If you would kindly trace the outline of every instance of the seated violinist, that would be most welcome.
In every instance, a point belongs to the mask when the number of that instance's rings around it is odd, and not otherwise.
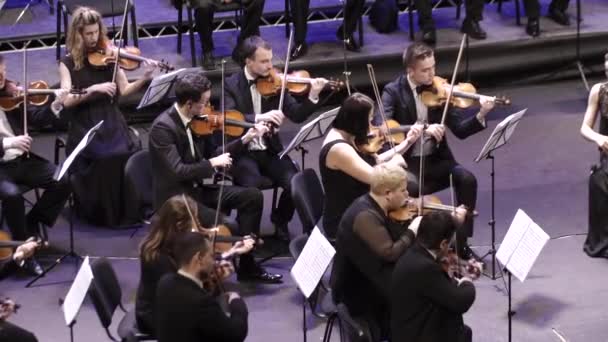
[[[2,203],[2,211],[5,217],[13,239],[22,241],[38,234],[38,226],[41,222],[51,228],[62,210],[69,195],[69,188],[65,182],[56,182],[53,178],[56,166],[45,159],[31,152],[32,139],[24,130],[23,103],[14,108],[5,110],[0,107],[0,199]],[[57,90],[55,100],[49,105],[38,106],[28,105],[27,124],[41,127],[51,124],[56,119],[56,114],[61,110],[67,91]],[[6,79],[7,67],[4,57],[0,54],[0,93],[5,99],[19,94],[21,90],[12,82]],[[26,216],[24,199],[18,189],[19,185],[29,187],[37,187],[46,190]],[[34,275],[42,274],[42,269],[33,257],[25,260],[24,266],[25,270]]]
[[[385,86],[382,97],[386,118],[395,120],[402,125],[412,125],[416,123],[426,123],[425,136],[422,152],[420,140],[404,154],[410,174],[408,178],[408,192],[416,196],[434,193],[450,186],[450,173],[453,178],[457,203],[465,205],[469,210],[475,210],[477,191],[477,182],[475,176],[456,161],[448,145],[445,135],[446,125],[458,138],[463,139],[486,128],[486,115],[495,107],[493,98],[480,95],[481,108],[475,115],[467,117],[453,108],[448,109],[445,125],[441,124],[443,111],[443,107],[428,107],[422,100],[421,92],[433,85],[435,78],[435,61],[433,49],[422,43],[414,43],[404,51],[403,58],[404,74]],[[471,252],[466,242],[473,233],[473,224],[472,215],[468,215],[463,228],[457,235],[460,256],[464,259],[469,259]],[[424,156],[424,188],[419,191],[420,156]]]
[[[370,330],[373,341],[385,340],[388,336],[390,304],[389,287],[395,263],[410,247],[414,242],[418,228],[419,218],[396,222],[391,219],[391,212],[407,208],[408,194],[406,187],[407,175],[402,165],[394,163],[385,163],[374,166],[370,179],[370,191],[353,202],[343,215],[337,234],[336,245],[336,254],[333,267],[331,283],[334,300],[345,304],[352,315]],[[460,207],[457,212],[461,220],[464,216],[465,210]]]
[[[153,218],[149,233],[142,241],[139,254],[141,269],[140,278],[135,305],[137,325],[140,331],[155,336],[155,292],[162,275],[176,273],[178,269],[172,249],[177,236],[193,231],[209,235],[214,234],[214,230],[201,228],[198,218],[198,207],[196,202],[189,196],[182,194],[171,197],[164,203]],[[225,260],[249,252],[253,247],[253,239],[247,239],[235,243],[231,249],[221,254],[220,259]]]
[[[268,42],[257,36],[253,36],[244,40],[241,49],[245,64],[242,70],[230,76],[225,82],[225,93],[226,109],[234,109],[244,114],[248,122],[272,124],[276,127],[280,127],[285,117],[296,123],[304,122],[318,107],[319,95],[328,82],[325,78],[316,78],[310,79],[310,90],[307,97],[297,99],[286,91],[283,108],[279,108],[279,94],[263,94],[261,79],[269,77],[274,70],[272,61],[273,55],[272,47]],[[283,189],[276,211],[271,214],[271,221],[274,225],[277,232],[286,236],[288,232],[288,224],[292,219],[295,209],[291,197],[291,179],[297,171],[296,167],[289,156],[279,157],[278,153],[282,151],[283,147],[277,133],[272,135],[260,136],[250,140],[242,153],[234,157],[234,165],[231,170],[235,183],[247,187],[262,187],[267,178]]]
[[[248,313],[246,304],[236,292],[227,292],[218,298],[202,285],[211,277],[225,278],[229,275],[229,269],[221,264],[217,265],[213,257],[212,245],[207,236],[199,233],[189,232],[176,237],[173,247],[173,253],[178,271],[174,273],[167,274],[162,277],[156,291],[156,318],[157,336],[159,342],[172,342],[229,341],[240,342],[246,339],[248,331]],[[219,302],[220,300],[227,301],[228,312],[225,312]]]
[[[419,225],[416,241],[395,265],[390,285],[391,321],[391,341],[456,342],[472,342],[472,330],[463,323],[462,315],[471,307],[475,299],[475,288],[470,277],[464,276],[458,279],[450,278],[441,262],[448,254],[450,244],[454,237],[457,226],[456,220],[447,212],[435,211],[423,216]]]
[[[251,128],[241,137],[226,145],[223,152],[221,146],[217,146],[211,134],[199,136],[193,132],[191,122],[194,117],[202,113],[204,107],[208,105],[211,94],[211,83],[200,71],[185,75],[177,80],[174,87],[177,101],[174,105],[157,117],[151,127],[149,137],[149,147],[153,179],[154,206],[157,210],[167,199],[176,194],[186,193],[197,201],[200,222],[206,227],[214,227],[220,191],[220,185],[203,184],[203,179],[210,179],[218,169],[229,169],[232,164],[232,159],[242,152],[247,144],[255,138],[267,132],[268,128],[262,124],[258,124]],[[259,235],[260,224],[263,206],[263,197],[259,189],[251,187],[223,186],[220,210],[237,209],[237,225],[224,215],[219,213],[217,224],[226,224],[235,235],[245,236],[254,234]],[[255,262],[251,253],[241,256],[237,273],[239,281],[250,280],[271,283],[281,283],[281,275],[268,273]]]
[[[18,307],[12,300],[2,298],[0,301],[0,341],[36,342],[37,340],[34,334],[18,326],[7,321],[11,314],[16,312]],[[22,264],[28,259],[32,257],[37,246],[37,242],[30,240],[17,247],[15,251],[9,256],[8,260],[4,260],[0,261],[0,280],[14,272]]]

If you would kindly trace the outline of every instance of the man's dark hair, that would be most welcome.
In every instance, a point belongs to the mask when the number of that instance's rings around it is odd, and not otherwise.
[[[177,235],[173,244],[173,256],[178,268],[189,264],[195,254],[200,252],[202,256],[210,252],[211,246],[209,239],[207,236],[199,232],[185,232]]]
[[[334,128],[342,130],[354,136],[356,143],[364,143],[367,138],[367,134],[369,130],[369,116],[373,106],[373,101],[366,95],[359,93],[354,93],[345,100],[342,104],[337,115],[332,124]]]
[[[266,41],[262,38],[258,36],[250,36],[243,41],[240,47],[240,56],[243,63],[246,58],[253,59],[258,48],[262,48],[266,50],[272,50],[270,43]]]
[[[438,250],[442,241],[446,240],[450,241],[456,230],[456,224],[452,216],[449,212],[441,211],[433,211],[428,214],[426,214],[422,217],[416,239],[423,246],[431,250]]]
[[[402,59],[403,65],[405,68],[409,67],[413,67],[417,61],[423,60],[426,58],[433,56],[434,52],[432,48],[426,44],[419,42],[417,42],[412,44],[404,51]]]
[[[177,79],[175,86],[175,95],[177,99],[177,103],[181,105],[185,104],[188,100],[195,102],[199,101],[203,93],[211,89],[211,82],[207,78],[202,72],[196,72],[194,73],[189,73]]]

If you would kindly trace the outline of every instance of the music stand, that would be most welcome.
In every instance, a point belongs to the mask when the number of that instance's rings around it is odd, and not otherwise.
[[[58,300],[64,313],[64,319],[66,324],[70,330],[70,342],[74,341],[73,327],[76,322],[76,318],[89,289],[91,283],[94,277],[89,261],[88,255],[84,260],[65,298]]]
[[[495,226],[496,222],[495,217],[495,159],[493,153],[496,150],[507,143],[512,135],[517,125],[527,110],[527,108],[516,113],[510,115],[497,125],[480,152],[479,156],[475,160],[475,162],[479,162],[483,159],[491,159],[491,170],[490,174],[491,178],[491,218],[488,224],[491,228],[491,247],[489,251],[480,258],[483,259],[490,255],[492,259],[492,268],[491,279],[496,280],[496,246]]]
[[[143,108],[159,102],[165,98],[172,91],[175,81],[181,76],[194,70],[183,68],[178,70],[165,74],[160,75],[154,78],[151,82],[141,100],[137,108],[139,110]],[[194,69],[199,70],[198,67]]]
[[[324,137],[327,132],[330,128],[331,124],[337,115],[340,107],[338,107],[323,113],[313,120],[301,127],[299,131],[286,148],[280,153],[279,158],[282,158],[293,150],[297,150],[301,152],[302,169],[304,169],[305,156],[308,151],[302,144]]]
[[[85,149],[94,137],[98,129],[100,128],[104,121],[102,120],[88,131],[76,147],[70,154],[63,163],[61,167],[56,169],[55,175],[52,177],[56,181],[60,181],[67,172],[68,174],[68,183],[70,184],[72,174],[71,173],[71,166],[82,150]],[[43,272],[27,283],[25,287],[30,287],[37,281],[44,276],[59,264],[66,258],[70,257],[75,260],[79,261],[83,258],[75,252],[74,247],[74,198],[73,192],[71,192],[69,200],[70,206],[69,229],[69,251],[55,260],[55,262],[47,268],[43,270]]]

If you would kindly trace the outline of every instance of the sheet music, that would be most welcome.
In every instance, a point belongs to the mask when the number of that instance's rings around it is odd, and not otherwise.
[[[61,169],[55,179],[58,182],[65,174],[76,157],[88,144],[90,140],[94,134],[99,128],[103,124],[104,120],[102,120],[90,129],[81,140],[72,152],[66,159],[62,165]]]
[[[93,279],[93,273],[89,261],[88,255],[84,260],[66,296],[62,307],[64,314],[65,323],[69,326],[74,320],[88,291],[90,284]]]
[[[337,107],[322,114],[301,127],[296,136],[292,139],[287,147],[280,153],[279,158],[283,158],[288,153],[302,143],[323,137],[326,133],[338,112],[341,107]]]
[[[488,139],[481,150],[479,156],[475,159],[476,163],[485,158],[488,153],[507,143],[514,131],[518,123],[526,112],[527,112],[527,108],[515,113],[510,115],[503,120],[497,125]]]
[[[496,255],[497,259],[517,278],[522,282],[524,281],[543,248],[550,238],[548,234],[529,217],[523,210],[519,209],[515,216],[507,233]]]
[[[309,298],[318,284],[334,256],[336,252],[334,248],[321,232],[319,228],[315,226],[304,248],[291,270],[292,277],[305,297]]]

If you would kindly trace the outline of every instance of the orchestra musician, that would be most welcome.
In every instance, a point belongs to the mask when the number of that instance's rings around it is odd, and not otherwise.
[[[479,23],[483,19],[484,0],[470,0],[465,2],[466,15],[461,27],[461,32],[468,34],[470,38],[479,39],[484,39],[488,36]],[[422,41],[431,45],[436,43],[436,31],[434,21],[432,17],[433,3],[429,0],[415,0],[414,5],[417,10],[419,26],[422,32]]]
[[[462,315],[471,307],[475,299],[475,288],[471,278],[465,276],[458,279],[450,278],[439,261],[447,254],[455,234],[457,223],[450,213],[439,211],[434,211],[422,216],[415,242],[398,261],[394,269],[390,286],[391,320],[391,341],[458,342],[472,342],[472,330],[463,323]]]
[[[248,122],[272,124],[279,129],[285,117],[296,123],[300,123],[307,119],[317,108],[320,93],[328,81],[323,78],[311,78],[310,90],[307,97],[298,102],[291,94],[285,93],[283,109],[279,108],[279,95],[267,97],[261,95],[256,80],[260,78],[268,77],[273,69],[272,59],[273,55],[272,47],[268,42],[257,36],[253,36],[246,39],[241,46],[241,51],[245,64],[242,70],[230,76],[225,83],[225,106],[227,110],[236,110],[244,114]],[[279,157],[278,153],[282,151],[283,147],[277,133],[254,138],[247,143],[243,152],[234,158],[234,164],[230,171],[236,184],[247,187],[261,188],[264,184],[264,176],[283,189],[277,208],[271,215],[271,220],[277,232],[288,237],[288,224],[291,220],[295,210],[290,191],[291,179],[298,170],[289,156]]]
[[[15,341],[24,342],[36,342],[38,341],[34,334],[18,326],[7,321],[11,314],[16,312],[17,306],[14,301],[4,298],[0,300],[0,341],[4,341],[11,342]],[[18,246],[9,258],[8,260],[0,261],[0,280],[8,276],[14,272],[28,259],[32,258],[37,247],[38,243],[30,239],[30,240]]]
[[[541,7],[539,1],[540,0],[523,0],[526,14],[528,18],[526,29],[526,33],[532,37],[536,37],[540,35],[540,22],[539,20]],[[557,23],[564,26],[570,25],[570,20],[566,11],[568,8],[569,0],[552,0],[548,10],[548,17]]]
[[[159,342],[170,342],[174,341],[189,342],[209,341],[242,342],[247,337],[248,329],[248,313],[246,304],[236,292],[227,292],[218,298],[203,286],[205,280],[212,275],[216,267],[209,238],[202,234],[189,232],[176,237],[173,249],[173,254],[179,271],[164,275],[159,282],[156,292],[156,323]],[[227,302],[227,312],[225,312],[219,302],[221,299]]]
[[[608,205],[608,82],[602,82],[594,85],[591,89],[586,110],[580,131],[583,137],[598,146],[600,154],[600,160],[599,165],[593,168],[589,181],[589,208],[588,216],[589,224],[587,237],[584,244],[584,250],[590,257],[601,257],[608,258],[608,216],[605,210]],[[608,53],[605,56],[605,69],[606,75],[608,78]],[[599,117],[599,130],[594,132],[594,126]]]
[[[416,140],[421,132],[421,126],[412,126],[405,140],[393,148],[379,155],[364,152],[362,147],[367,141],[374,110],[374,102],[367,96],[360,93],[354,93],[344,101],[322,145],[319,155],[319,167],[325,194],[323,214],[323,227],[326,235],[331,239],[335,238],[342,215],[355,199],[368,192],[373,168],[378,163],[389,162],[406,166],[402,155]]]
[[[80,214],[90,222],[98,225],[109,226],[120,224],[125,214],[131,211],[122,187],[123,181],[124,166],[129,156],[140,147],[119,110],[117,96],[127,96],[141,89],[152,77],[156,64],[148,61],[144,62],[145,71],[140,79],[130,83],[123,71],[119,69],[113,81],[114,63],[104,67],[95,67],[89,63],[88,55],[99,50],[110,51],[106,28],[99,12],[89,7],[80,7],[75,10],[67,33],[66,46],[69,53],[60,60],[59,68],[62,89],[78,88],[86,90],[86,95],[69,95],[65,102],[65,110],[61,114],[66,116],[69,122],[66,152],[71,153],[90,128],[102,121],[103,123],[85,150],[81,152],[75,163],[73,184]]]
[[[156,290],[162,275],[177,273],[178,267],[172,249],[178,235],[193,231],[210,234],[212,230],[201,230],[201,226],[198,220],[198,209],[197,204],[190,196],[179,194],[168,199],[160,208],[152,220],[150,231],[141,242],[139,255],[141,271],[135,306],[136,317],[138,329],[144,333],[156,336],[155,321],[155,308]],[[233,256],[249,252],[253,246],[253,239],[246,239],[235,243],[230,250],[222,253],[221,259],[228,260]]]
[[[39,223],[52,227],[61,212],[70,193],[70,189],[66,182],[57,182],[53,178],[57,166],[31,151],[32,139],[24,130],[24,116],[23,103],[14,109],[6,111],[0,108],[0,175],[0,198],[2,202],[2,212],[5,217],[13,239],[22,241],[39,234]],[[55,121],[67,94],[66,90],[56,90],[56,98],[50,105],[36,106],[31,105],[27,107],[27,124],[42,127],[51,124]],[[19,91],[15,84],[7,79],[7,67],[4,57],[0,54],[0,92],[6,96],[17,95]],[[43,194],[26,216],[24,199],[17,186],[41,188],[45,190]],[[42,269],[34,257],[25,259],[24,269],[33,275],[42,274]]]
[[[206,227],[211,227],[215,224],[216,210],[221,189],[222,194],[220,210],[237,209],[237,223],[223,214],[219,214],[219,224],[224,224],[236,235],[246,236],[252,234],[259,235],[260,224],[263,206],[263,197],[260,190],[252,187],[224,186],[220,189],[219,185],[203,184],[203,180],[211,178],[217,169],[229,169],[232,165],[232,160],[245,149],[247,144],[256,137],[267,132],[268,128],[260,123],[249,129],[243,136],[227,144],[223,153],[222,146],[216,145],[212,135],[195,136],[190,127],[190,122],[194,116],[201,114],[204,107],[208,105],[211,94],[211,83],[201,71],[187,74],[177,80],[174,87],[177,102],[156,118],[151,127],[149,137],[149,147],[153,179],[154,208],[159,208],[167,199],[176,194],[186,193],[197,201],[200,222]],[[252,254],[248,253],[240,257],[237,273],[238,279],[242,281],[250,280],[268,283],[281,283],[282,275],[269,273],[255,262]]]
[[[433,84],[435,74],[435,62],[434,51],[428,46],[422,43],[414,43],[404,51],[403,58],[404,73],[384,87],[382,98],[386,118],[395,120],[402,125],[410,125],[422,122],[429,124],[425,131],[425,136],[430,137],[436,143],[436,147],[426,148],[429,144],[424,144],[426,149],[421,152],[419,141],[405,153],[404,157],[408,165],[408,172],[412,172],[408,179],[408,193],[419,195],[419,182],[420,160],[424,159],[424,187],[421,191],[423,195],[432,193],[447,188],[450,184],[450,173],[453,178],[457,203],[465,205],[469,210],[475,210],[477,191],[477,182],[475,176],[456,161],[448,145],[445,135],[445,126],[441,124],[443,107],[429,108],[422,102],[421,91]],[[486,116],[494,108],[494,102],[492,98],[480,96],[481,107],[478,113],[469,117],[463,116],[461,112],[453,108],[448,109],[446,125],[458,138],[463,139],[482,130],[486,127]],[[473,217],[469,214],[463,228],[458,230],[458,236],[459,255],[464,259],[469,259],[472,254],[466,242],[467,238],[473,235]]]

